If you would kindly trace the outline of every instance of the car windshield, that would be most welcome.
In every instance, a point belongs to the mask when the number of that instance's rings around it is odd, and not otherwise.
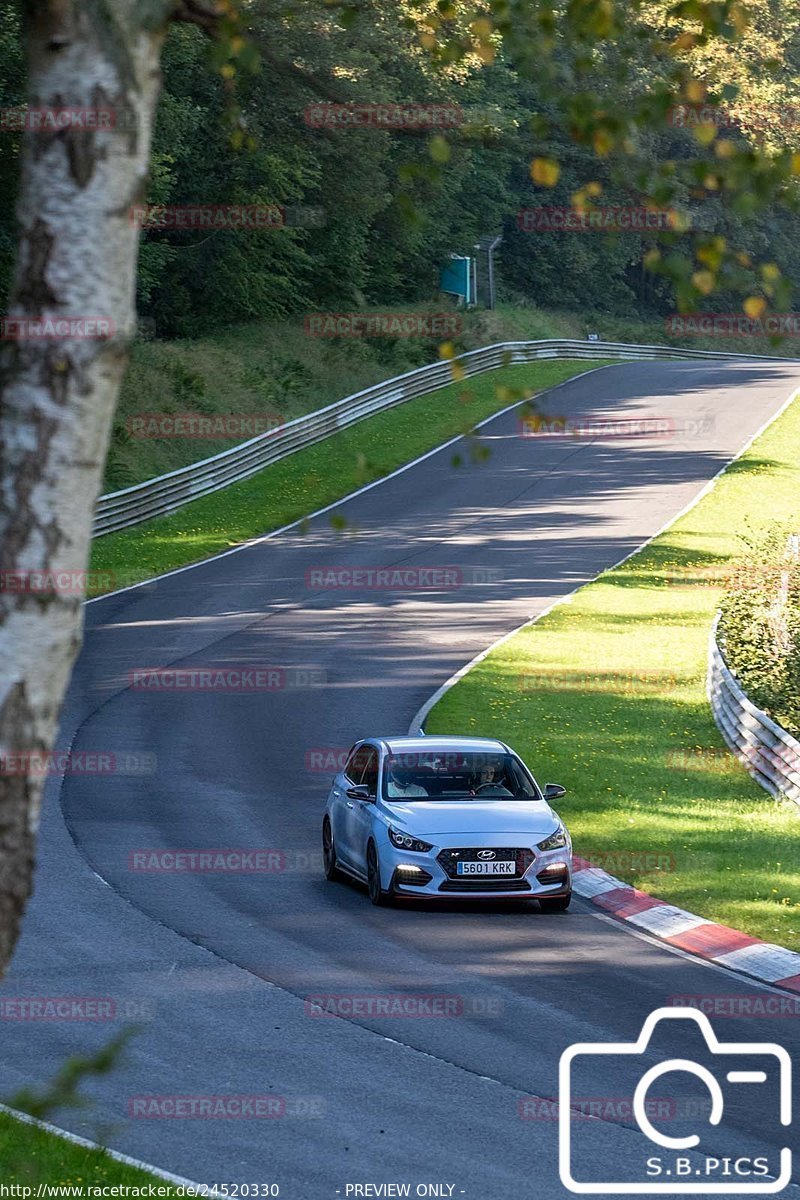
[[[442,751],[405,752],[387,755],[383,777],[383,797],[388,800],[509,800],[539,800],[540,795],[518,759],[506,752],[468,751]]]

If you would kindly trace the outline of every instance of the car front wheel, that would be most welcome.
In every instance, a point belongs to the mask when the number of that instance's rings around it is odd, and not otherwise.
[[[378,857],[376,848],[374,843],[370,841],[367,850],[367,882],[369,897],[372,904],[378,906],[383,906],[388,904],[391,898],[389,894],[382,889]]]
[[[337,882],[343,880],[343,875],[337,865],[336,855],[330,820],[326,817],[323,824],[322,838],[323,842],[323,861],[325,877],[328,881]]]
[[[538,899],[542,912],[563,912],[568,910],[570,904],[572,893],[570,892],[565,895]]]

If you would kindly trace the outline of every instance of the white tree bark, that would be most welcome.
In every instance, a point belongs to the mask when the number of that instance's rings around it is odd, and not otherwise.
[[[36,590],[17,590],[29,571],[82,573],[87,566],[93,508],[100,487],[111,424],[135,320],[134,297],[138,234],[129,217],[130,206],[144,199],[151,133],[159,86],[159,59],[169,5],[149,0],[28,0],[29,105],[39,108],[113,111],[112,128],[29,132],[25,133],[18,214],[20,237],[16,275],[8,310],[8,318],[104,317],[115,332],[108,338],[7,339],[0,344],[0,570],[0,870],[0,977],[11,957],[30,890],[43,775],[21,767],[20,756],[45,753],[52,747],[62,701],[82,634],[81,588],[73,589],[72,579],[28,581]]]

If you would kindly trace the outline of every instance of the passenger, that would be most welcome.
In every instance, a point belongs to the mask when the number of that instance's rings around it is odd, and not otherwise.
[[[394,763],[390,763],[389,767],[387,793],[390,798],[428,798],[428,793],[425,789],[414,782],[412,773],[408,769]]]

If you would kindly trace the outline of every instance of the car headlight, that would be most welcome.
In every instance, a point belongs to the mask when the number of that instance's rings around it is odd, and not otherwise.
[[[402,849],[420,853],[428,851],[432,849],[432,845],[403,832],[397,830],[390,826],[388,831],[390,840],[395,847]]]
[[[546,839],[538,844],[538,849],[542,851],[549,851],[564,848],[567,844],[567,835],[566,830],[563,824],[559,824],[557,830]]]

